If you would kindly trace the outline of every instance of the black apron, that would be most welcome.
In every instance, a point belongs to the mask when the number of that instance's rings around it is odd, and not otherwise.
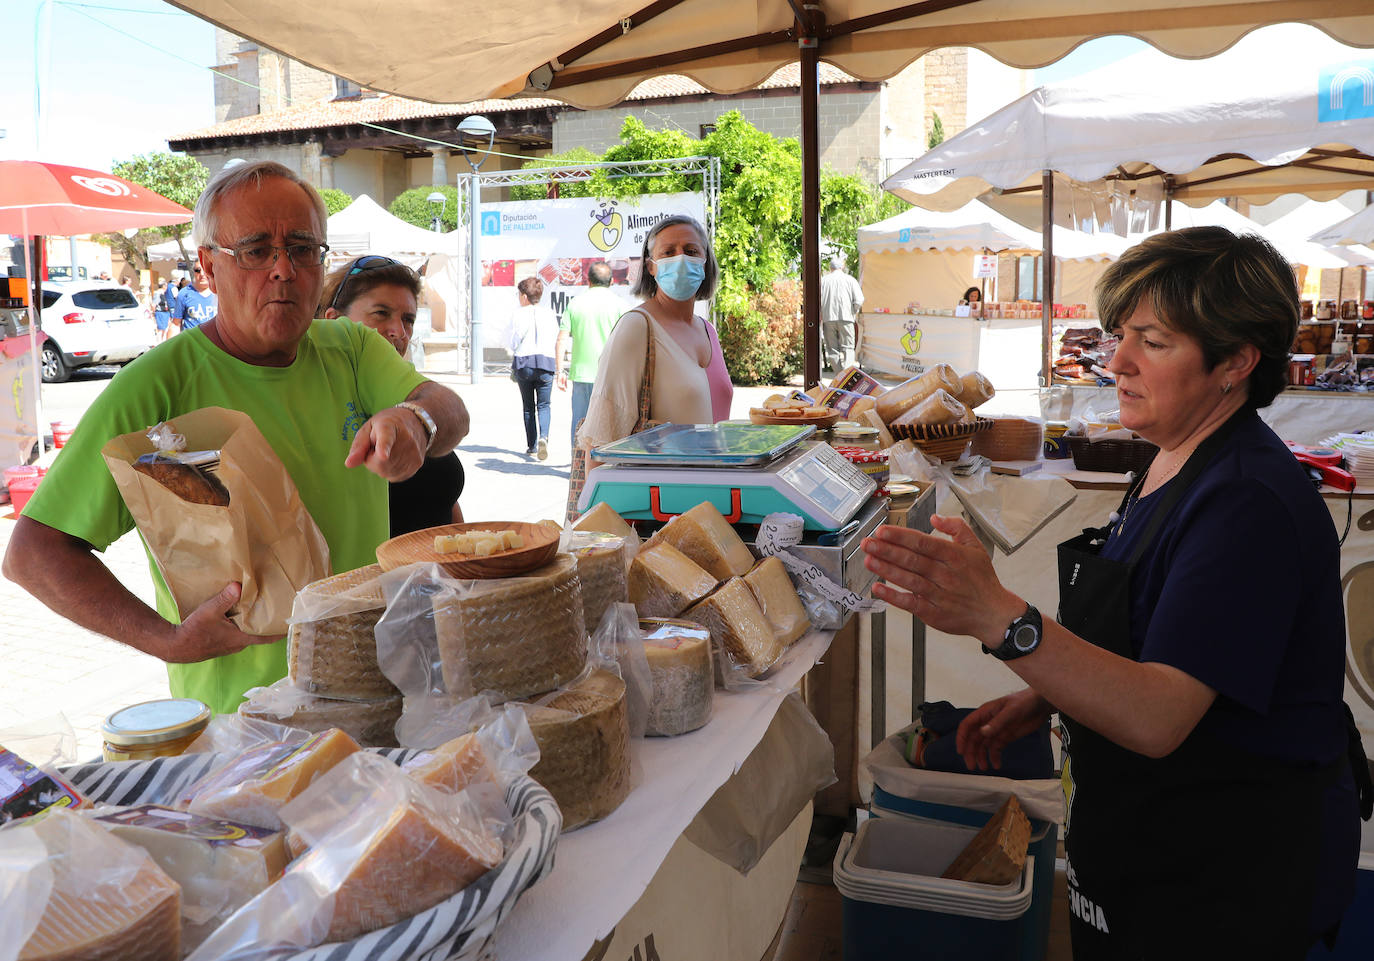
[[[1071,925],[1074,959],[1302,958],[1312,940],[1310,915],[1322,835],[1320,814],[1324,792],[1345,769],[1346,759],[1327,765],[1296,765],[1254,756],[1194,732],[1166,758],[1152,759],[1125,749],[1065,714],[1063,780],[1068,804],[1066,838]],[[1234,417],[1200,444],[1149,514],[1147,528],[1128,561],[1109,560],[1098,556],[1110,528],[1092,529],[1059,545],[1060,623],[1075,634],[1108,651],[1135,660],[1131,639],[1131,578],[1134,567],[1175,506],[1216,453],[1237,422]],[[1139,482],[1123,498],[1121,513],[1126,513]]]

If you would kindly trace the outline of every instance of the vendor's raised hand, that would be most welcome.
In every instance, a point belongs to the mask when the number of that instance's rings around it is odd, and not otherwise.
[[[987,552],[963,519],[937,516],[932,517],[932,525],[939,534],[927,534],[909,528],[884,525],[863,541],[866,568],[886,582],[873,585],[873,596],[909,612],[944,633],[973,636],[991,647],[1001,642],[1006,626],[1025,610],[1025,603],[1000,584]]]
[[[252,645],[276,642],[277,637],[250,635],[239,630],[229,618],[228,613],[239,600],[242,592],[240,583],[230,583],[224,589],[201,604],[174,628],[172,640],[167,650],[158,654],[164,661],[175,663],[194,663],[234,653]]]
[[[361,465],[389,482],[403,480],[412,476],[423,463],[428,440],[424,428],[415,414],[403,408],[385,408],[371,417],[357,431],[344,464],[350,469]]]
[[[1052,713],[1052,706],[1032,689],[1027,688],[1022,691],[995,699],[984,704],[970,714],[960,723],[956,737],[956,746],[967,767],[972,770],[1000,769],[1002,753],[1005,746],[1035,731]]]

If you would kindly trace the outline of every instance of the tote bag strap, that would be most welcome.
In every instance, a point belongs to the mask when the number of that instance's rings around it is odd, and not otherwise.
[[[638,393],[638,418],[631,432],[636,433],[646,429],[651,421],[653,371],[655,366],[656,355],[655,351],[653,323],[652,319],[646,311],[638,309],[634,311],[645,317],[646,327],[646,347],[645,362]]]

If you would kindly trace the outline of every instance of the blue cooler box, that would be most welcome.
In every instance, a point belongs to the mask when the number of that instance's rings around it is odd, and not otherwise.
[[[1028,937],[1036,858],[1030,855],[1020,877],[1004,886],[943,879],[939,876],[977,834],[976,828],[951,823],[887,817],[866,819],[855,834],[845,836],[836,855],[833,872],[834,883],[842,897],[843,961],[887,961],[908,957],[1005,959],[1017,957]]]
[[[1016,951],[1002,956],[1009,961],[1041,961],[1047,954],[1051,920],[1058,835],[1058,826],[1055,822],[1031,819],[1031,841],[1027,853],[1035,859],[1029,922],[1024,927],[1024,938]],[[991,813],[896,796],[874,784],[870,813],[875,817],[897,818],[920,823],[930,822],[955,824],[979,829],[993,817]]]

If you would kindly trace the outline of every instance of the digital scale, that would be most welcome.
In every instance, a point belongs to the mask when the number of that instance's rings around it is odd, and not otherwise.
[[[783,511],[801,515],[808,530],[839,531],[877,490],[874,481],[827,444],[808,440],[816,431],[811,425],[762,425],[729,421],[711,425],[663,425],[592,450],[592,458],[604,463],[589,472],[578,505],[583,512],[602,501],[626,519],[666,521],[704,501],[711,501],[730,523],[759,524],[767,514]]]

